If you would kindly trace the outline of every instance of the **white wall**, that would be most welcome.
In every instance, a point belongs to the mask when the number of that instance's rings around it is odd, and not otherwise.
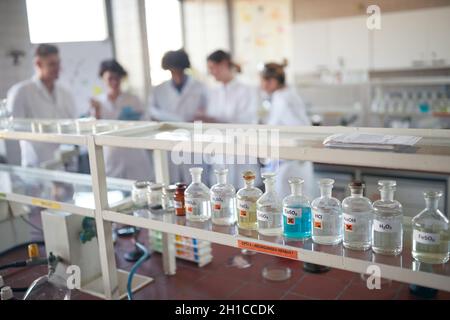
[[[381,30],[368,30],[366,24],[367,16],[349,17],[314,21],[295,24],[293,33],[294,51],[294,65],[296,73],[306,73],[317,72],[322,66],[334,71],[339,70],[338,60],[343,60],[346,70],[363,70],[400,69],[411,68],[419,66],[425,67],[442,66],[450,66],[450,6],[436,8],[384,13],[381,14]]]
[[[0,3],[0,99],[6,97],[7,90],[15,83],[31,76],[33,71],[32,66],[32,46],[29,41],[28,28],[27,24],[25,0],[1,0]],[[25,52],[25,57],[21,57],[19,65],[13,65],[13,58],[6,55],[11,50],[20,50]]]

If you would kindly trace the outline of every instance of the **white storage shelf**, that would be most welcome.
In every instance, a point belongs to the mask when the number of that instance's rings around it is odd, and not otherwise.
[[[280,237],[264,237],[255,232],[247,233],[234,227],[221,227],[206,223],[191,223],[184,218],[166,214],[144,218],[122,213],[119,206],[114,207],[108,206],[107,180],[105,176],[102,150],[102,146],[111,146],[150,149],[154,149],[156,181],[167,182],[168,177],[167,152],[181,142],[187,143],[184,152],[200,151],[191,144],[194,125],[187,123],[152,123],[141,122],[128,127],[117,127],[118,130],[95,134],[75,135],[84,138],[89,150],[95,207],[94,211],[99,239],[100,259],[102,266],[104,295],[108,298],[119,298],[119,284],[111,236],[111,222],[127,224],[163,232],[163,263],[166,274],[175,274],[173,265],[175,261],[174,250],[169,250],[171,244],[166,234],[175,234],[235,247],[251,249],[261,252],[366,274],[368,265],[376,264],[380,267],[382,277],[394,280],[450,291],[450,264],[428,265],[417,263],[412,259],[410,251],[411,233],[407,223],[405,226],[404,247],[403,253],[396,257],[387,257],[374,254],[370,251],[362,252],[347,250],[340,246],[321,246],[314,244],[311,240],[301,241],[293,241]],[[416,171],[445,174],[450,174],[450,131],[440,130],[389,129],[328,127],[283,127],[204,124],[203,130],[214,128],[216,133],[204,133],[199,136],[202,141],[218,147],[226,147],[229,143],[222,137],[226,129],[279,129],[279,158],[305,160],[322,163]],[[325,137],[335,133],[356,131],[389,134],[414,135],[423,137],[415,150],[399,152],[348,150],[331,149],[323,147],[322,142]],[[51,142],[68,143],[66,134],[47,134],[27,135],[23,132],[11,133],[0,132],[0,138],[11,139],[26,139],[43,141],[48,138]],[[250,141],[243,141],[250,155],[264,157],[266,156],[260,147],[265,148],[268,141],[259,141],[256,145]],[[241,150],[229,150],[223,148],[227,154],[240,154]]]

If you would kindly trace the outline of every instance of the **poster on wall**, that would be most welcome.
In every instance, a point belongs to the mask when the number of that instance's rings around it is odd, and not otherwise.
[[[242,76],[243,80],[249,83],[258,83],[258,71],[262,64],[269,62],[273,62],[282,63],[285,58],[288,62],[292,60],[292,32],[291,30],[293,21],[292,0],[279,0],[275,1],[267,0],[236,0],[233,4],[235,61],[243,66]],[[286,71],[289,78],[289,67]]]

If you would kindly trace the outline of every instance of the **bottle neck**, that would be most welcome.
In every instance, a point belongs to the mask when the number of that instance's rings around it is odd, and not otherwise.
[[[192,177],[192,182],[195,183],[201,183],[201,175],[197,174],[193,174],[191,175]]]
[[[332,186],[322,186],[320,187],[321,197],[331,197],[332,195]]]
[[[297,196],[301,196],[302,194],[303,188],[303,184],[300,184],[294,183],[290,185],[291,190],[291,194]]]
[[[354,197],[363,197],[363,189],[361,188],[352,188],[351,191],[351,196]]]
[[[216,176],[218,184],[226,184],[227,182],[227,176],[224,174],[216,174]]]
[[[274,181],[266,181],[264,182],[265,186],[265,189],[266,193],[273,192],[274,190]]]
[[[248,188],[253,188],[254,186],[254,179],[250,179],[248,180],[244,180],[245,184],[245,187]]]
[[[432,210],[436,210],[438,209],[439,199],[433,198],[426,198],[425,200],[427,209]]]
[[[380,190],[380,194],[382,202],[383,201],[393,201],[394,199],[394,191],[392,190]]]

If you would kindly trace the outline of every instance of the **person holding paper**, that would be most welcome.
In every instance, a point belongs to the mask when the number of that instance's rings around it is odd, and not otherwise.
[[[127,75],[126,70],[115,60],[104,60],[100,66],[99,75],[102,79],[106,88],[106,92],[99,96],[91,99],[91,107],[92,115],[99,119],[106,119],[136,121],[145,117],[144,109],[138,97],[129,93],[122,91],[121,86],[122,81]],[[145,179],[153,180],[154,175],[150,155],[148,151],[143,149],[129,149],[105,147],[104,150],[105,166],[106,176],[134,180]]]

